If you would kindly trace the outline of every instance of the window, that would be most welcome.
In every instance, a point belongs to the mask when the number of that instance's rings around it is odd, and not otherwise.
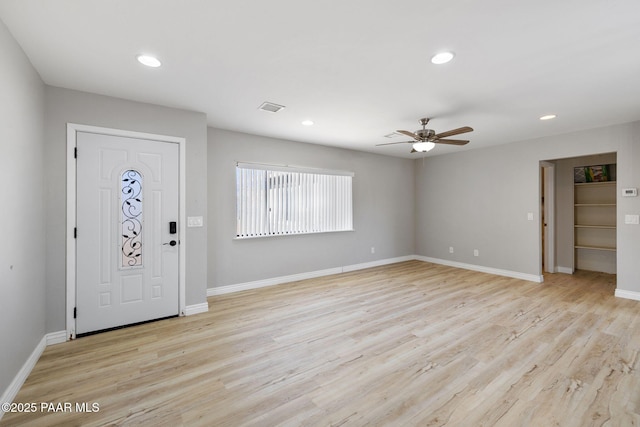
[[[137,170],[126,170],[121,175],[121,244],[122,262],[121,267],[125,268],[130,267],[142,267],[142,175]]]
[[[238,163],[236,169],[237,207],[237,231],[236,236],[240,238],[345,231],[353,230],[352,209],[352,183],[353,173],[244,163]]]

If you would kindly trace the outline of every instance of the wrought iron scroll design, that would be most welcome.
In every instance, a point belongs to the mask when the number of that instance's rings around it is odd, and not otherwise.
[[[142,199],[142,176],[138,171],[132,170],[127,170],[122,173],[121,193],[122,209],[121,225],[122,237],[122,267],[138,267],[142,266]]]

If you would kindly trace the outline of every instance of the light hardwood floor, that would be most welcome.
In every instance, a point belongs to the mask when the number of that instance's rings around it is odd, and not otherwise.
[[[640,425],[640,302],[614,298],[615,276],[588,272],[548,275],[541,284],[415,261],[209,298],[209,313],[172,319],[87,337],[47,348],[14,402],[99,403],[99,413],[62,413],[6,414],[0,423],[4,426],[102,425],[197,426],[362,426],[631,426]]]

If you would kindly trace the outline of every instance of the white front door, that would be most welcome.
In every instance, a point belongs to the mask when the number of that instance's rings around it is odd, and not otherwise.
[[[76,332],[80,334],[176,315],[179,311],[179,234],[179,145],[175,143],[83,132],[77,132],[76,213],[77,217],[76,260]]]

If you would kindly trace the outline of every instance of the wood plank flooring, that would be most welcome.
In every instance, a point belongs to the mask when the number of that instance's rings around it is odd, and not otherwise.
[[[7,413],[0,422],[2,426],[148,425],[153,426],[534,426],[640,426],[640,302],[614,298],[615,276],[589,272],[547,275],[541,284],[415,261],[209,298],[210,312],[190,317],[166,320],[83,338],[47,348],[14,402],[99,403],[98,413],[59,412]]]

